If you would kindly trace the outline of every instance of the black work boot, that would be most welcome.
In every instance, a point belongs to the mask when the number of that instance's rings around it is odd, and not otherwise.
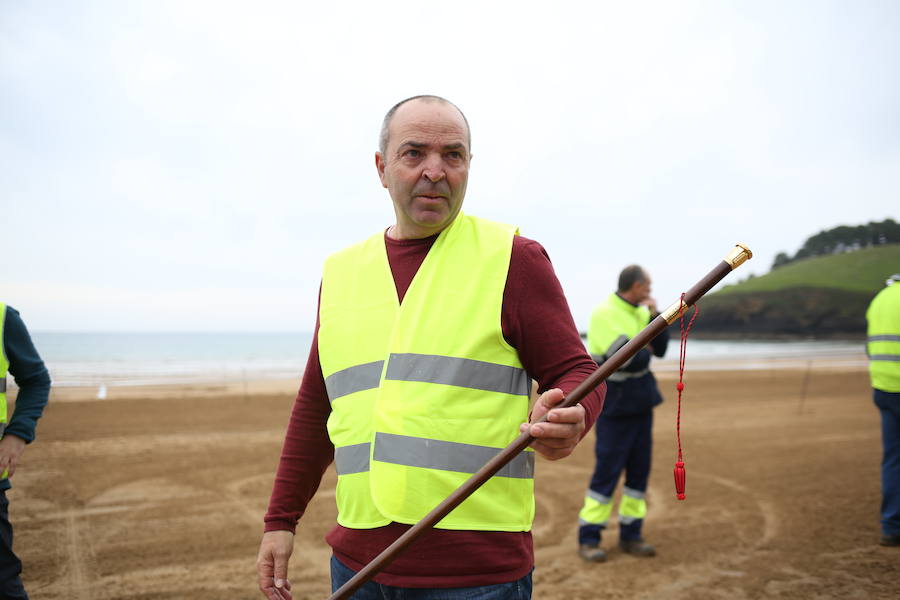
[[[589,562],[605,562],[607,558],[605,551],[597,545],[580,544],[579,546],[578,553],[581,558]]]
[[[642,557],[652,557],[656,555],[655,548],[651,545],[648,544],[641,539],[634,540],[620,540],[619,545],[621,550],[629,554]]]
[[[900,546],[900,534],[893,535],[883,535],[880,542],[881,546],[892,546],[890,547]]]

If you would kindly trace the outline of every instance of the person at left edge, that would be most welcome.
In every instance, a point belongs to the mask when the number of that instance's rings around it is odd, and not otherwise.
[[[538,243],[517,235],[515,228],[462,214],[471,155],[470,131],[461,110],[443,98],[427,96],[403,100],[386,113],[375,163],[381,182],[392,198],[396,222],[363,242],[328,258],[323,276],[315,338],[288,428],[257,561],[260,588],[269,600],[290,597],[287,569],[296,526],[333,456],[337,472],[338,524],[325,538],[332,547],[332,587],[336,589],[415,523],[525,428],[538,438],[532,448],[552,460],[569,454],[601,410],[602,385],[575,407],[553,410],[553,406],[597,367],[586,352],[546,253]],[[367,584],[354,597],[521,599],[531,596],[534,451],[525,451]],[[537,381],[541,394],[532,411],[532,422],[551,410],[551,423],[528,425],[529,377]]]
[[[9,502],[6,495],[11,486],[10,479],[15,473],[26,445],[34,440],[36,425],[48,401],[51,383],[49,375],[18,312],[13,308],[0,303],[0,337],[2,341],[2,354],[0,358],[0,430],[2,434],[0,441],[0,541],[0,598],[11,600],[27,600],[28,596],[21,580],[22,563],[13,551],[13,532],[9,517]],[[12,374],[19,389],[15,403],[15,409],[7,424],[7,407],[6,378],[7,372]]]

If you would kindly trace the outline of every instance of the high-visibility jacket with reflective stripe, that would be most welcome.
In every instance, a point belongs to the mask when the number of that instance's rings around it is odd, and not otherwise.
[[[892,393],[900,392],[900,283],[895,283],[880,291],[871,302],[866,314],[868,325],[868,337],[867,350],[871,382],[873,388]]]
[[[7,419],[6,402],[6,379],[9,364],[5,352],[5,346],[3,343],[3,338],[6,314],[6,305],[0,302],[0,423],[5,424]],[[2,434],[2,426],[0,426],[0,434]]]
[[[3,344],[6,312],[6,305],[0,302],[0,437],[2,437],[7,421],[6,379],[8,371],[9,363],[5,353],[5,345]],[[0,475],[0,479],[5,478],[8,474],[5,469]]]
[[[460,214],[433,244],[399,305],[382,232],[329,258],[324,267],[320,307],[319,354],[332,411],[327,427],[336,452],[338,523],[349,528],[373,528],[392,522],[415,523],[519,435],[518,424],[527,421],[530,383],[514,348],[505,343],[501,328],[502,302],[515,228]],[[534,452],[524,451],[436,526],[447,529],[522,531],[530,529],[534,511],[533,488]]]
[[[592,312],[588,333],[588,347],[592,356],[598,363],[602,363],[644,328],[650,320],[651,315],[647,307],[634,305],[613,293]],[[607,419],[647,413],[663,401],[654,377],[649,369],[650,355],[648,350],[640,352],[607,379],[607,391],[602,414]]]
[[[650,313],[648,308],[644,306],[634,306],[620,297],[616,293],[612,293],[605,302],[600,304],[592,314],[588,331],[588,350],[596,360],[608,358],[628,341],[640,332],[650,322]]]

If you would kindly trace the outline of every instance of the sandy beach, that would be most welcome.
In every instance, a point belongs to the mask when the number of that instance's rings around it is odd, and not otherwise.
[[[537,488],[535,599],[857,598],[896,598],[900,569],[900,550],[878,546],[880,429],[864,366],[809,363],[806,368],[691,370],[689,362],[681,427],[688,479],[686,502],[675,499],[671,474],[675,456],[675,372],[659,374],[666,402],[656,411],[654,461],[645,534],[660,552],[655,559],[637,559],[614,550],[615,530],[607,534],[610,562],[588,566],[575,553],[577,514],[592,467],[593,432],[569,459],[554,463],[538,461]],[[265,510],[297,382],[293,381],[244,384],[110,388],[107,399],[97,401],[95,388],[57,389],[40,425],[37,442],[28,448],[9,492],[18,553],[25,563],[23,578],[33,600],[172,599],[257,599],[254,564]],[[330,470],[299,528],[290,575],[298,599],[325,599],[330,591],[327,570],[329,549],[322,539],[334,522],[334,473]]]

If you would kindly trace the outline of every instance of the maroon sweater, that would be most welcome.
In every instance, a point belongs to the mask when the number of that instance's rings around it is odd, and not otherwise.
[[[577,331],[562,290],[545,250],[535,241],[517,235],[514,239],[502,307],[502,331],[507,342],[516,349],[527,373],[537,381],[541,392],[557,387],[568,393],[597,367],[586,351]],[[496,584],[516,580],[530,572],[534,564],[531,532],[493,532],[432,529],[419,537],[411,551],[402,554],[373,579],[379,583],[403,587],[464,587]],[[318,319],[306,368],[289,423],[273,490],[265,520],[265,530],[295,530],[296,524],[318,487],[323,473],[333,459],[334,448],[325,429],[330,409],[317,349]],[[337,558],[357,572],[408,529],[408,525],[392,523],[376,529],[351,529],[337,525],[326,537]],[[388,257],[400,302],[437,236],[415,240],[394,240],[385,236]],[[594,423],[602,407],[605,388],[603,384],[583,400],[588,428]]]

